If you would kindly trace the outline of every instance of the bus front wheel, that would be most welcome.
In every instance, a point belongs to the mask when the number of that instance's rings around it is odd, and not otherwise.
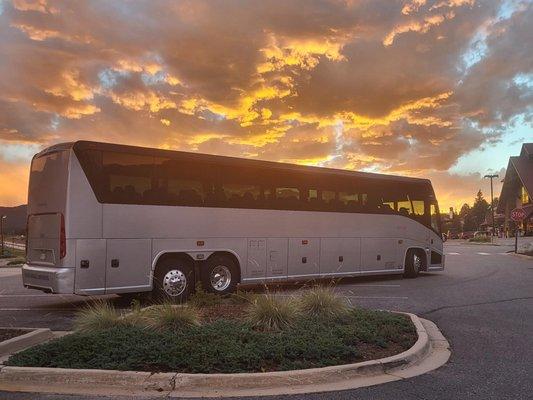
[[[161,262],[157,267],[154,276],[153,293],[157,300],[169,301],[179,303],[186,301],[194,289],[194,269],[189,261],[179,258],[170,258]]]
[[[423,267],[423,261],[422,257],[418,251],[412,249],[408,250],[406,255],[405,264],[404,277],[409,278],[415,278],[418,276],[419,272]]]
[[[222,255],[216,255],[206,261],[206,264],[202,272],[202,286],[207,290],[213,293],[221,294],[225,294],[233,292],[237,285],[239,278],[239,272],[238,267],[233,259],[230,257]]]

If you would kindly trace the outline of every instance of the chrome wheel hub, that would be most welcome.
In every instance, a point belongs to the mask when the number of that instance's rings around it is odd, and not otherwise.
[[[416,254],[413,257],[413,263],[414,269],[417,273],[418,272],[420,271],[422,266],[422,262],[421,257]]]
[[[213,289],[217,291],[223,291],[228,288],[231,283],[231,273],[228,267],[221,265],[217,265],[212,271],[210,277],[210,282]]]
[[[175,269],[167,272],[163,279],[163,289],[166,294],[170,296],[175,297],[181,295],[185,291],[187,284],[187,279],[184,273],[179,270]]]

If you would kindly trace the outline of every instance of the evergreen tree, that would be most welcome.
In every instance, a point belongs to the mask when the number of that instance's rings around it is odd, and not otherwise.
[[[484,198],[480,189],[476,196],[473,207],[471,209],[470,213],[472,221],[474,226],[474,230],[479,230],[480,226],[485,220],[486,215],[489,210],[489,204]]]

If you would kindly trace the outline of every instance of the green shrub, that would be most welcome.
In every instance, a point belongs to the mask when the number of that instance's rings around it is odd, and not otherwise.
[[[210,307],[218,305],[222,302],[222,297],[217,294],[205,291],[202,286],[201,282],[198,282],[195,287],[195,292],[190,297],[188,302],[194,306],[199,308]]]
[[[366,357],[387,356],[393,353],[375,353],[390,346],[398,353],[398,343],[404,350],[413,345],[417,338],[416,330],[410,320],[402,315],[353,308],[343,320],[334,323],[313,319],[296,318],[291,328],[273,332],[256,330],[248,323],[236,321],[220,320],[200,326],[193,325],[176,331],[154,331],[138,327],[122,326],[91,332],[79,332],[56,339],[20,352],[10,357],[5,365],[18,366],[131,370],[155,372],[212,373],[257,372],[319,367],[360,361]]]
[[[171,331],[175,331],[200,324],[200,318],[198,310],[193,306],[181,306],[168,303],[164,303],[164,304],[151,307],[144,313],[147,323],[148,328],[158,331],[162,331],[166,330]]]
[[[292,326],[298,315],[298,309],[295,302],[292,298],[282,298],[278,297],[268,292],[267,294],[259,295],[251,302],[246,310],[246,320],[254,327],[260,330],[267,331],[275,331],[284,329]]]
[[[299,308],[303,315],[323,319],[337,319],[346,315],[349,310],[348,304],[346,299],[336,294],[331,287],[325,287],[317,286],[304,292],[300,298],[298,304]]]
[[[93,332],[112,328],[129,324],[111,304],[105,301],[99,301],[89,304],[78,312],[74,320],[74,329],[83,332]]]

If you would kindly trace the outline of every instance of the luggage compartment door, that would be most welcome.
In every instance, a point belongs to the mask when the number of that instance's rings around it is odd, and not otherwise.
[[[105,294],[106,268],[106,239],[76,239],[76,263],[75,286],[75,293],[90,295]]]
[[[108,239],[107,244],[106,281],[106,293],[123,293],[147,291],[151,289],[151,239]]]
[[[399,266],[403,261],[399,263],[399,246],[398,239],[394,238],[362,238],[361,246],[362,254],[361,272],[397,270]]]
[[[247,264],[247,278],[252,279],[265,278],[266,274],[266,239],[258,238],[248,239]]]
[[[288,272],[287,266],[288,246],[288,238],[269,238],[267,241],[267,277],[272,278],[287,278]]]
[[[321,238],[320,265],[320,273],[325,276],[346,275],[352,273],[357,274],[360,270],[360,263],[361,253],[360,255],[361,242],[361,238]]]
[[[289,277],[300,277],[304,278],[308,276],[311,277],[319,275],[319,262],[320,240],[319,238],[291,238],[289,241],[289,254],[288,273]]]

